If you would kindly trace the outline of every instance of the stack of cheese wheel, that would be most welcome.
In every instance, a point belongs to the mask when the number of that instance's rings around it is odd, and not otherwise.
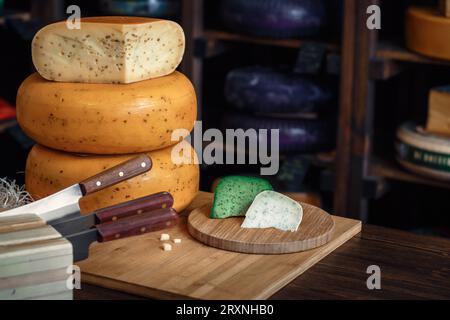
[[[174,22],[147,18],[126,17],[81,18],[81,29],[69,29],[64,21],[44,27],[36,35],[32,43],[33,62],[38,72],[27,78],[20,87],[17,99],[17,119],[24,132],[37,142],[28,157],[26,169],[26,187],[34,199],[40,199],[131,158],[137,153],[147,153],[153,161],[153,168],[147,173],[83,198],[80,203],[82,211],[86,212],[161,191],[168,191],[174,196],[174,208],[181,211],[192,201],[198,191],[199,172],[194,150],[185,141],[182,148],[172,138],[173,131],[181,129],[176,135],[182,139],[193,129],[197,111],[195,90],[189,80],[182,74],[176,71],[184,53],[185,41],[182,28]],[[172,152],[178,159],[173,162]]]
[[[396,145],[398,161],[407,169],[416,173],[433,178],[450,181],[450,139],[441,136],[428,133],[421,127],[409,122],[402,125],[397,132],[397,141]]]

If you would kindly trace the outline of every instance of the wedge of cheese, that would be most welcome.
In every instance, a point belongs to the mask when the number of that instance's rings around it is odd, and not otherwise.
[[[176,164],[172,162],[172,154],[173,146],[163,149],[147,153],[152,160],[153,164],[152,169],[148,172],[113,186],[86,196],[79,201],[82,212],[90,212],[102,208],[142,197],[151,194],[164,191],[170,192],[174,199],[174,209],[180,212],[188,206],[197,194],[199,187],[199,168],[195,161],[195,154],[193,150],[184,154],[182,164]],[[88,156],[68,153],[52,150],[36,144],[30,152],[27,161],[25,175],[26,188],[35,200],[40,199],[63,189],[71,185],[130,159],[136,155],[92,155]]]
[[[197,112],[197,104],[195,91],[189,80],[181,73],[175,72],[167,76],[126,85],[108,84],[64,83],[45,80],[36,73],[27,78],[19,89],[16,102],[18,122],[25,133],[40,144],[58,150],[81,153],[108,154],[136,153],[157,150],[174,144],[178,141],[172,141],[172,133],[178,129],[185,129],[185,134],[193,128]]]
[[[271,228],[271,227],[285,231],[289,231],[293,232],[297,231],[303,216],[303,208],[299,203],[284,195],[274,191],[263,191],[257,195],[246,213],[244,221],[241,226],[243,228]]]
[[[428,117],[426,129],[429,132],[447,136],[450,137],[450,85],[446,85],[439,87],[433,88],[430,92],[429,96],[428,111]]]
[[[69,29],[65,21],[48,25],[39,31],[35,36],[32,42],[32,57],[34,65],[41,76],[48,80],[64,82],[109,83],[130,83],[167,75],[173,72],[181,62],[185,48],[185,37],[182,29],[177,23],[170,21],[139,17],[90,17],[81,19],[80,29]]]
[[[257,177],[235,176],[228,176],[221,179],[216,188],[214,194],[214,198],[212,207],[210,217],[214,219],[223,219],[236,216],[243,216],[255,198],[256,195],[265,190],[272,190],[273,188],[267,180]]]

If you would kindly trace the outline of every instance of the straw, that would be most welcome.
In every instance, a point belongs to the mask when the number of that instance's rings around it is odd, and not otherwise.
[[[15,180],[11,181],[6,178],[0,178],[0,211],[11,209],[27,204],[33,201],[33,200],[29,193],[25,191],[25,187],[17,184]]]

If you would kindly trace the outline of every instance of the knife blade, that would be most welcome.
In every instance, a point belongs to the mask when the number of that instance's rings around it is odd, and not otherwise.
[[[173,205],[174,200],[171,194],[167,192],[161,192],[116,205],[104,208],[90,214],[82,215],[79,212],[77,217],[73,217],[69,219],[65,219],[57,223],[52,223],[53,228],[55,229],[64,236],[89,229],[95,225],[113,221],[148,212],[160,209],[171,208]]]
[[[113,222],[109,222],[95,226],[95,228],[66,236],[66,239],[72,243],[74,258],[74,262],[83,260],[89,257],[89,246],[94,242],[104,242],[116,240],[139,235],[168,228],[176,225],[178,221],[178,213],[172,208],[166,208],[129,217]]]
[[[74,214],[80,211],[79,203],[78,202],[81,197],[93,193],[146,172],[150,170],[152,166],[152,160],[146,155],[141,155],[102,172],[74,185],[47,197],[17,208],[1,212],[0,216],[11,216],[20,214],[33,213],[38,215],[46,222],[51,222]]]

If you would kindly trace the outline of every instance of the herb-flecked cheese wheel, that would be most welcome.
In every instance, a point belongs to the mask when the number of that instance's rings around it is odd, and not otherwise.
[[[450,181],[450,139],[445,136],[437,135],[424,131],[422,127],[410,122],[401,125],[397,131],[397,139],[396,143],[397,157],[398,161],[407,169],[422,175],[441,180]]]
[[[185,38],[182,28],[175,22],[142,17],[88,17],[80,19],[80,28],[69,28],[70,22],[63,21],[51,24],[41,29],[35,36],[32,43],[32,56],[34,65],[42,77],[52,81],[94,83],[131,83],[167,75],[175,71],[182,59],[185,48]]]
[[[194,161],[196,156],[191,146],[184,156],[185,163],[178,164],[172,160],[172,152],[177,146],[146,153],[151,157],[153,165],[149,172],[120,183],[82,198],[80,202],[81,211],[85,213],[105,207],[159,192],[167,191],[171,193],[174,199],[174,208],[178,211],[185,209],[196,196],[199,189],[199,167]],[[27,190],[35,200],[45,197],[127,160],[136,155],[78,155],[49,149],[39,145],[35,145],[30,152],[27,160],[25,177]]]
[[[125,85],[113,84],[91,84],[52,82],[44,79],[36,73],[27,78],[19,89],[17,99],[17,119],[25,133],[40,144],[58,150],[81,153],[110,154],[136,153],[156,150],[175,144],[171,137],[173,131],[177,129],[192,130],[197,114],[197,104],[195,91],[190,81],[181,73],[175,72],[168,76]]]
[[[408,9],[406,15],[406,31],[405,29],[406,46],[411,50],[430,57],[450,60],[450,19],[440,14],[438,10],[432,7],[419,7],[413,6]]]

